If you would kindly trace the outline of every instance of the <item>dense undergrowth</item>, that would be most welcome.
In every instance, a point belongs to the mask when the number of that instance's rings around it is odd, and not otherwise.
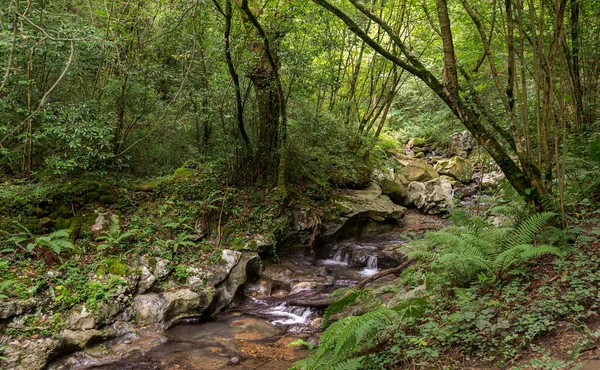
[[[450,215],[453,225],[439,231],[428,233],[424,239],[412,241],[412,256],[418,258],[417,264],[405,270],[393,285],[374,291],[368,289],[343,291],[339,300],[330,306],[324,320],[326,326],[328,317],[350,305],[360,305],[367,314],[345,317],[327,327],[319,346],[309,358],[296,363],[296,369],[395,369],[412,368],[459,369],[471,366],[488,368],[514,367],[524,351],[532,351],[537,359],[529,365],[535,368],[561,368],[570,366],[587,345],[597,340],[597,333],[586,332],[586,322],[597,320],[600,307],[600,277],[598,273],[600,238],[599,212],[591,208],[586,211],[589,217],[584,221],[569,218],[569,228],[556,228],[556,215],[551,213],[534,214],[523,220],[524,211],[517,201],[507,202],[512,197],[506,195],[493,201],[496,205],[489,208],[485,217],[475,216],[461,208]],[[543,347],[534,344],[561,324],[583,331],[582,338],[571,350],[572,361],[553,360]],[[489,221],[500,216],[505,226],[492,226]]]

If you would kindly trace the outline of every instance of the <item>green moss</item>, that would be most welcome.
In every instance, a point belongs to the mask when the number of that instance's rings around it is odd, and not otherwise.
[[[183,167],[176,169],[171,177],[163,181],[164,184],[168,185],[179,184],[190,181],[192,177],[193,173],[193,171],[187,168]]]
[[[72,239],[76,239],[78,236],[81,229],[82,224],[83,224],[81,217],[77,216],[72,219],[68,228],[69,231]]]
[[[71,219],[63,218],[57,218],[54,222],[54,228],[57,230],[68,229],[71,223]]]
[[[50,217],[42,217],[44,218],[40,219],[38,225],[40,230],[41,229],[47,229],[53,226],[54,222],[53,221]]]
[[[128,266],[123,263],[117,258],[110,258],[107,262],[107,272],[110,274],[120,276],[126,276],[128,272]]]
[[[111,195],[101,195],[99,199],[101,203],[106,204],[113,204],[114,202],[114,197]]]
[[[427,140],[426,138],[418,137],[413,139],[414,146],[422,146],[426,144]]]

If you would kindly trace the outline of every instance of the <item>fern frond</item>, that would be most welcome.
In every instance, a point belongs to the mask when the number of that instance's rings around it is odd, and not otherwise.
[[[509,235],[504,245],[506,250],[519,245],[531,243],[536,233],[540,231],[556,214],[552,212],[541,212],[531,216],[518,226],[516,230]]]
[[[353,289],[348,291],[340,298],[335,301],[329,305],[325,311],[322,321],[322,326],[326,328],[329,324],[329,320],[332,315],[339,312],[353,303],[361,297],[367,295],[367,291],[357,289]]]
[[[332,367],[331,368],[328,364],[327,367],[321,367],[321,369],[344,370],[360,370],[364,369],[363,366],[364,356],[359,356],[361,357],[358,357],[347,359],[332,365]]]

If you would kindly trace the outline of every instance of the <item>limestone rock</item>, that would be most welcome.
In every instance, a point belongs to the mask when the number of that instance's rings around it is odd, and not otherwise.
[[[141,323],[142,321],[143,323],[156,324],[162,322],[163,316],[162,314],[164,302],[157,293],[150,293],[148,294],[142,294],[135,297],[133,306],[136,320]]]
[[[422,182],[431,180],[439,177],[433,166],[429,165],[426,161],[421,159],[417,160],[403,161],[404,166],[398,172],[394,181],[399,184],[405,186],[414,181],[418,181]]]
[[[146,266],[142,266],[140,280],[138,284],[138,294],[142,294],[144,293],[151,288],[156,280],[156,278]]]
[[[171,261],[161,258],[156,258],[156,262],[155,266],[153,270],[153,275],[155,276],[157,280],[159,280],[163,279],[169,275],[172,271]]]
[[[59,346],[62,352],[67,352],[74,351],[86,348],[90,345],[103,339],[103,335],[102,331],[96,330],[88,330],[80,331],[70,330],[66,329],[61,334],[61,338]]]
[[[404,204],[404,201],[406,197],[406,190],[396,182],[386,179],[382,180],[380,185],[383,195],[387,195],[393,202],[400,205]]]
[[[0,319],[7,319],[16,316],[21,315],[35,308],[36,304],[35,300],[18,300],[16,301],[0,301]]]
[[[396,224],[404,215],[407,208],[393,203],[387,195],[383,195],[380,187],[373,183],[369,188],[361,190],[347,190],[339,193],[344,197],[336,200],[337,212],[336,216],[332,218],[325,216],[328,221],[324,223],[319,236],[322,241],[352,237],[372,232],[383,232],[382,228],[386,228],[389,230],[390,225]]]
[[[217,297],[213,305],[211,305],[209,314],[218,313],[232,302],[237,292],[242,289],[247,280],[248,274],[258,275],[260,268],[260,259],[257,253],[243,253],[236,264],[230,271],[226,279],[216,286],[216,295]]]
[[[417,207],[421,212],[429,214],[437,214],[441,213],[443,208],[449,208],[452,204],[452,188],[450,182],[444,178],[440,178],[424,182],[413,182],[409,184],[407,191],[407,196],[406,200],[407,204],[411,204]]]
[[[482,189],[487,190],[496,188],[499,184],[501,180],[505,177],[503,173],[500,171],[490,171],[492,172],[484,173],[482,177],[481,182]]]
[[[59,344],[59,340],[52,338],[43,338],[45,339],[27,340],[20,342],[16,345],[10,344],[3,352],[3,356],[7,365],[5,369],[16,369],[39,370],[44,369],[48,361],[55,353]]]
[[[202,315],[212,301],[215,295],[215,288],[210,286],[203,289],[198,293],[186,289],[173,292],[164,293],[164,322],[169,326],[182,318],[191,317],[196,317]]]
[[[473,176],[473,169],[471,163],[467,160],[459,156],[455,156],[449,159],[442,159],[436,164],[435,168],[440,175],[447,175],[460,182],[466,184],[470,182]]]
[[[94,329],[96,326],[96,319],[92,313],[86,312],[85,308],[80,312],[76,312],[71,315],[67,320],[67,325],[70,330],[79,331]]]
[[[472,151],[476,144],[476,142],[469,131],[466,130],[461,132],[450,135],[451,143],[451,152],[457,155],[467,157],[470,152]]]
[[[349,219],[354,217],[369,218],[375,221],[398,220],[402,218],[405,212],[405,208],[393,203],[388,196],[382,194],[382,190],[377,185],[373,184],[369,188],[362,190],[356,190],[346,193],[349,199],[338,201],[338,203],[345,207],[347,211],[343,216]]]
[[[264,234],[257,234],[259,235],[254,235],[253,239],[244,245],[243,250],[248,251],[260,253],[266,251],[271,250],[275,247],[276,241],[272,238]]]

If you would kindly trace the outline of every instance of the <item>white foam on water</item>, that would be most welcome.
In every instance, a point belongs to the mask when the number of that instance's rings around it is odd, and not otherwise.
[[[362,277],[367,277],[372,276],[379,272],[379,270],[377,266],[377,257],[373,256],[369,256],[367,260],[367,263],[365,268],[358,273]]]
[[[272,316],[280,317],[282,318],[270,322],[275,325],[307,325],[310,323],[313,312],[310,308],[293,306],[287,306],[284,302],[270,309],[265,311],[265,313]]]
[[[318,265],[335,266],[349,266],[351,257],[351,254],[346,252],[342,250],[338,250],[334,255],[332,259],[327,259],[319,261]]]

